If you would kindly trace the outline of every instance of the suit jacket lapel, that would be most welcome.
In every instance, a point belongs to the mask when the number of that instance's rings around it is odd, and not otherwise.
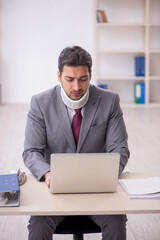
[[[60,88],[61,87],[57,88],[57,96],[58,97],[54,98],[54,106],[58,119],[63,131],[66,138],[69,143],[71,148],[73,152],[76,152],[76,147],[73,134],[72,131],[71,124],[69,118],[67,109],[63,102],[62,97],[61,99]]]
[[[84,113],[81,128],[79,140],[77,148],[77,152],[80,152],[81,149],[85,139],[87,136],[87,135],[92,123],[96,112],[99,104],[100,98],[97,93],[94,87],[92,85],[90,88],[90,94],[89,99],[87,103],[84,108]]]

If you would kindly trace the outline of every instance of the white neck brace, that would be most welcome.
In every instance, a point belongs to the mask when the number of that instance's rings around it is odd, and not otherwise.
[[[64,103],[67,107],[73,109],[77,109],[81,108],[87,103],[89,96],[89,86],[86,92],[83,96],[83,97],[78,100],[73,100],[70,98],[68,96],[65,92],[61,84],[60,83],[61,89],[61,96]]]

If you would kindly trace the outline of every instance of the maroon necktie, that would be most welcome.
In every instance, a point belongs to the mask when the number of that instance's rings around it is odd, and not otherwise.
[[[79,109],[75,109],[75,113],[76,112],[74,116],[73,115],[72,126],[72,130],[74,135],[76,146],[78,145],[79,136],[80,132],[81,124],[82,121],[81,108]]]

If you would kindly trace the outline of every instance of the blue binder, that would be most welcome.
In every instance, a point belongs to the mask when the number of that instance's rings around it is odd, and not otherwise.
[[[145,76],[145,57],[140,57],[140,76]]]
[[[98,87],[103,89],[107,89],[107,84],[98,84]]]
[[[20,190],[18,176],[17,174],[4,174],[0,175],[0,206],[6,207],[15,206],[19,206],[20,202]]]
[[[135,76],[145,76],[145,57],[143,56],[139,56],[141,57],[135,57]]]
[[[139,57],[135,57],[135,76],[140,76],[140,61]]]
[[[141,93],[140,104],[144,104],[145,102],[145,83],[141,83]]]

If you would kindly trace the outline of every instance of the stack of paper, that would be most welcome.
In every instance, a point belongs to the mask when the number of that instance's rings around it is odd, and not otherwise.
[[[152,177],[150,178],[132,179],[120,179],[119,181],[127,193],[129,194],[130,198],[160,198],[160,177]]]

